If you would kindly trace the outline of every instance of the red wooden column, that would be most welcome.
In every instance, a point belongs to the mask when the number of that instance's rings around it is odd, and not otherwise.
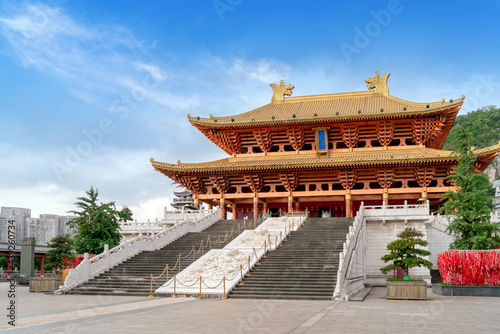
[[[258,204],[259,200],[257,196],[254,196],[253,199],[253,217],[254,219],[258,219],[259,213]]]
[[[430,167],[426,166],[428,167],[418,167],[414,169],[414,173],[416,181],[417,181],[422,188],[421,198],[425,201],[427,201],[427,188],[434,178],[434,176],[436,172],[436,168],[434,167]]]
[[[40,273],[43,277],[44,273],[44,262],[45,256],[42,256],[41,261],[41,271]]]
[[[194,208],[195,206],[198,210],[199,208],[199,201],[198,194],[195,194],[194,197]]]
[[[208,209],[211,210],[213,209],[213,206],[211,202],[209,203],[208,204]]]
[[[299,212],[300,210],[300,204],[298,200],[294,203],[296,204],[295,209],[296,212]]]
[[[288,212],[291,213],[293,212],[293,196],[289,195],[291,196],[288,196]]]
[[[12,257],[10,256],[7,257],[8,261],[8,274],[9,278],[12,272]]]
[[[388,204],[389,206],[389,198],[388,189],[384,189],[383,196],[382,194],[383,200],[383,204],[387,206]]]
[[[220,219],[225,220],[227,217],[226,212],[225,199],[226,198],[222,197],[220,199]]]
[[[421,195],[422,200],[423,198],[424,204],[427,200],[427,187],[423,187]]]
[[[351,199],[351,195],[352,194],[348,193],[346,194],[345,194],[346,212],[346,217],[352,217],[352,212]]]
[[[265,202],[263,204],[263,212],[264,214],[268,214],[268,204],[269,203]]]
[[[232,219],[237,219],[237,205],[238,204],[234,203],[232,205]]]
[[[345,196],[346,217],[352,217],[353,215],[351,195],[351,189],[355,184],[357,177],[357,171],[353,170],[341,170],[338,174],[339,181],[345,190],[346,191]]]

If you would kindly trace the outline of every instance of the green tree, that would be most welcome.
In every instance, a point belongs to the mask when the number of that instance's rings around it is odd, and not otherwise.
[[[67,264],[62,260],[67,259],[75,259],[74,250],[74,244],[73,240],[69,234],[57,236],[50,240],[47,246],[52,248],[47,251],[44,267],[45,270],[59,269]]]
[[[91,188],[86,193],[88,197],[77,197],[78,201],[74,204],[82,210],[78,211],[68,211],[78,216],[66,224],[76,229],[77,233],[74,238],[77,253],[82,253],[99,254],[103,252],[106,243],[111,249],[119,244],[121,239],[119,222],[132,220],[132,212],[128,207],[124,207],[119,211],[116,210],[115,202],[103,203],[98,204],[98,189]]]
[[[464,115],[457,116],[449,133],[446,139],[443,149],[448,150],[456,149],[456,146],[460,144],[461,136],[458,130],[461,128],[466,129],[471,135],[471,141],[470,145],[479,148],[477,149],[497,144],[500,139],[500,109],[494,106],[486,106],[474,111],[472,111]]]
[[[490,222],[490,215],[492,208],[492,188],[486,175],[482,173],[475,173],[474,170],[476,163],[477,155],[470,149],[471,136],[464,128],[460,128],[458,132],[460,140],[457,143],[455,153],[458,159],[458,164],[453,174],[449,176],[449,180],[457,186],[457,192],[450,191],[444,194],[442,199],[446,200],[445,204],[440,208],[439,212],[450,214],[450,223],[446,230],[456,238],[450,245],[450,249],[472,250],[496,248],[500,243],[500,228],[499,224]]]
[[[8,268],[8,260],[7,258],[2,256],[1,258],[0,256],[0,267],[6,269]]]
[[[408,227],[397,235],[399,239],[392,242],[387,245],[387,249],[391,253],[384,255],[381,259],[386,263],[393,260],[392,264],[386,266],[380,269],[385,274],[391,270],[395,270],[400,266],[408,276],[410,268],[424,266],[431,270],[433,266],[431,262],[420,257],[423,256],[427,256],[431,254],[430,252],[424,249],[414,247],[418,245],[424,247],[428,245],[428,242],[422,239],[423,233],[412,227]]]

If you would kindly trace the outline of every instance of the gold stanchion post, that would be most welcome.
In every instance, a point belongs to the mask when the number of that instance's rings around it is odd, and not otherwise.
[[[249,270],[247,274],[247,276],[252,276],[252,274],[250,272],[250,266],[251,258],[252,257],[248,256],[248,266]]]
[[[259,259],[256,252],[254,247],[253,246],[253,251],[255,256],[257,260],[257,263],[255,264],[260,265]]]
[[[192,247],[193,257],[193,262],[195,262],[195,246]]]

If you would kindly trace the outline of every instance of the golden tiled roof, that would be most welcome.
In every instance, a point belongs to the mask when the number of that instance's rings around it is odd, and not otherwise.
[[[428,103],[419,103],[407,101],[396,97],[371,91],[361,92],[291,97],[286,98],[281,102],[270,103],[251,111],[236,115],[230,116],[205,118],[188,116],[190,122],[194,125],[214,127],[249,127],[257,125],[288,124],[293,124],[333,122],[341,122],[372,119],[376,119],[399,116],[428,114],[461,106],[465,97],[462,95],[461,99]]]
[[[231,157],[210,162],[190,163],[183,163],[179,161],[175,164],[158,162],[151,158],[151,163],[156,170],[169,171],[175,174],[182,172],[209,172],[243,170],[256,170],[280,168],[298,168],[311,167],[346,168],[346,166],[382,164],[392,164],[411,163],[417,165],[421,163],[434,161],[437,162],[456,161],[455,152],[426,148],[416,148],[405,150],[380,150],[353,152],[348,152],[332,153],[328,156],[318,156],[315,154],[296,154],[273,156]],[[494,153],[500,151],[500,144],[475,151],[481,156]]]

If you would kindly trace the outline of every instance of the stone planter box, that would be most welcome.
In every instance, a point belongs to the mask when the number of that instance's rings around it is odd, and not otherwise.
[[[452,285],[454,286],[447,285],[433,284],[432,288],[432,292],[440,295],[447,296],[477,296],[496,297],[500,297],[500,286],[460,286]]]
[[[403,281],[387,281],[387,299],[417,300],[427,300],[427,282]]]
[[[62,277],[31,277],[29,281],[29,291],[32,292],[52,292],[57,290],[62,284]]]

